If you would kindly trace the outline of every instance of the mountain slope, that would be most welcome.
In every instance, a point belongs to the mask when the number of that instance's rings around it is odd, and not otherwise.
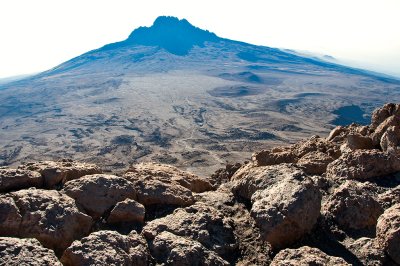
[[[326,134],[333,124],[345,124],[351,121],[366,123],[370,120],[365,114],[387,101],[398,101],[400,85],[398,81],[375,75],[359,70],[296,55],[272,48],[253,45],[221,38],[214,34],[192,26],[188,21],[169,17],[159,17],[152,26],[136,29],[126,40],[91,51],[68,61],[50,70],[24,80],[1,86],[0,125],[2,129],[0,141],[0,164],[15,164],[21,161],[60,157],[68,157],[106,165],[111,170],[124,169],[134,162],[150,160],[173,164],[201,174],[210,173],[228,160],[232,161],[250,156],[251,151],[297,140],[311,134]]]

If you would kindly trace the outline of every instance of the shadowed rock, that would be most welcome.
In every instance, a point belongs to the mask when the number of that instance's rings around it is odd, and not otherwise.
[[[396,263],[400,264],[400,204],[397,204],[386,210],[379,218],[377,225],[377,235],[378,243]]]
[[[142,223],[144,222],[145,214],[145,209],[143,205],[131,199],[125,199],[125,200],[118,203],[115,206],[111,211],[109,217],[107,218],[107,222],[110,223],[133,222],[137,222]]]

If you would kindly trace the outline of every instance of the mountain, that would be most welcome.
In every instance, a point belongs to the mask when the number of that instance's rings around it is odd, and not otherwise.
[[[171,17],[158,17],[151,27],[141,27],[133,31],[126,40],[104,46],[67,61],[52,69],[28,78],[0,86],[0,123],[1,129],[0,148],[0,165],[13,165],[25,161],[53,158],[72,158],[103,165],[110,171],[124,170],[132,163],[144,161],[167,163],[201,174],[209,174],[227,162],[250,157],[251,151],[299,140],[311,134],[325,134],[335,125],[345,125],[352,122],[369,124],[368,114],[376,107],[386,102],[399,100],[400,82],[388,77],[268,47],[252,45],[219,37],[213,33],[195,27],[187,21]]]

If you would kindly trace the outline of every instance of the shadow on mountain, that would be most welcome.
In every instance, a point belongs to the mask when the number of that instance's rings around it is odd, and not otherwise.
[[[261,94],[265,92],[265,88],[254,87],[246,86],[225,86],[221,87],[218,87],[208,91],[208,92],[211,96],[218,97],[234,98],[239,97],[249,96]]]
[[[332,121],[332,124],[337,125],[344,126],[352,124],[350,123],[355,123],[363,125],[369,124],[370,120],[367,116],[366,118],[364,112],[360,107],[355,105],[350,105],[352,106],[344,106],[334,111],[333,114],[337,115],[338,117]]]

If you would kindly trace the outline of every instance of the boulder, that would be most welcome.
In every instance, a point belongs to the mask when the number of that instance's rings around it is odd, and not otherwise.
[[[111,211],[109,217],[108,215],[107,222],[110,223],[134,222],[142,223],[144,222],[145,214],[145,209],[143,205],[131,199],[125,199],[124,201],[118,202],[115,206]]]
[[[65,249],[75,240],[89,233],[92,225],[92,218],[78,210],[73,199],[57,191],[37,189],[28,189],[6,194],[0,198],[0,236],[13,236],[27,238],[36,238],[46,247],[59,251]]]
[[[380,145],[383,151],[385,152],[397,154],[400,153],[399,149],[400,139],[400,126],[390,126],[392,127],[388,127],[386,131],[382,136],[380,141]]]
[[[157,235],[150,246],[152,256],[155,258],[158,263],[166,265],[186,266],[197,265],[201,266],[202,265],[231,265],[220,257],[214,252],[210,251],[197,241],[184,237],[173,234],[166,231]]]
[[[400,204],[400,185],[397,185],[399,186],[390,189],[378,195],[378,200],[381,205],[382,206],[386,209],[396,204]]]
[[[323,206],[323,212],[325,216],[335,221],[342,229],[357,229],[374,228],[377,222],[378,217],[383,213],[383,209],[377,201],[369,191],[367,185],[354,181],[348,180],[333,191],[332,195],[327,199]]]
[[[394,116],[394,115],[389,117],[384,121],[377,127],[372,135],[372,139],[375,146],[379,145],[382,137],[389,127],[396,126],[400,126],[400,116]]]
[[[327,178],[337,178],[352,179],[363,180],[386,175],[400,171],[400,157],[382,152],[377,150],[356,150],[350,153],[345,153],[338,159],[329,164],[327,168]]]
[[[317,186],[309,178],[302,181],[294,179],[286,179],[263,190],[260,190],[254,193],[251,199],[253,203],[251,210],[251,214],[260,230],[262,238],[271,244],[274,249],[281,249],[293,243],[298,240],[306,234],[310,232],[316,223],[320,213],[322,195]]]
[[[352,150],[363,149],[373,149],[374,147],[374,145],[372,139],[368,136],[364,136],[358,133],[349,133],[346,138],[346,140],[345,142],[348,148]]]
[[[79,240],[73,242],[71,246],[66,249],[61,258],[62,265],[71,266],[100,265],[109,265],[144,266],[148,265],[149,255],[147,244],[144,238],[133,231],[127,236],[114,231],[99,231],[90,234],[90,235]]]
[[[62,266],[62,265],[56,256],[53,250],[48,249],[43,247],[38,240],[29,238],[25,239],[14,238],[8,237],[0,237],[0,265],[15,266],[25,265],[40,266]]]
[[[386,257],[384,252],[379,246],[376,240],[377,239],[373,239],[365,237],[361,237],[349,245],[347,245],[347,247],[352,253],[356,255],[358,259],[362,262],[363,265],[384,265],[386,260]]]
[[[400,113],[400,104],[389,103],[385,105],[381,108],[379,108],[373,111],[371,121],[371,129],[375,129],[389,117],[394,115],[399,117]]]
[[[378,243],[386,252],[391,258],[394,261],[398,264],[400,264],[400,204],[395,204],[384,212],[379,218],[376,229]]]
[[[159,204],[160,205],[167,205],[188,206],[194,203],[194,198],[192,193],[189,189],[182,186],[178,182],[171,181],[166,178],[161,178],[156,176],[148,175],[139,175],[133,172],[127,172],[123,177],[128,180],[132,183],[134,188],[137,193],[137,201],[146,206]]]
[[[274,258],[270,266],[295,266],[302,265],[323,266],[328,265],[332,266],[347,265],[352,265],[347,263],[344,259],[338,257],[330,256],[318,249],[306,246],[304,246],[297,249],[285,249],[280,251]]]
[[[162,182],[166,183],[171,182],[169,183],[175,182],[193,192],[200,193],[206,191],[213,190],[214,188],[210,182],[205,178],[183,171],[173,166],[166,165],[162,164],[150,163],[141,163],[131,167],[127,172],[129,172],[129,176],[133,178],[136,174],[136,179],[140,179],[140,177],[146,176],[150,176]]]
[[[275,151],[269,150],[264,150],[253,154],[252,159],[252,160],[256,166],[263,166],[274,165],[284,163],[295,163],[298,159],[296,155],[290,150]]]
[[[311,152],[307,154],[302,157],[297,161],[296,165],[303,169],[306,173],[311,174],[321,175],[326,172],[327,165],[332,162],[334,158],[326,154],[321,152],[315,151],[316,152]]]
[[[267,188],[276,183],[285,179],[298,179],[300,180],[307,176],[305,172],[301,169],[292,164],[281,164],[279,165],[256,167],[250,168],[244,173],[240,176],[240,180],[234,177],[232,179],[233,183],[232,190],[234,194],[243,198],[250,200],[252,196],[257,190],[261,190]]]
[[[56,161],[44,161],[28,163],[23,165],[19,166],[19,169],[23,169],[27,170],[36,171],[42,175],[44,179],[44,186],[47,188],[55,188],[57,185],[66,183],[67,181],[79,178],[86,175],[97,174],[102,173],[99,167],[93,164],[75,162],[68,160],[54,162]]]
[[[43,185],[43,178],[40,173],[34,171],[18,169],[9,169],[5,168],[0,170],[0,192],[10,192],[8,191],[23,189],[32,187],[41,188]]]
[[[215,252],[220,256],[224,258],[232,256],[236,246],[235,238],[231,224],[231,221],[216,209],[207,205],[201,203],[197,203],[189,207],[176,209],[173,213],[162,218],[157,219],[150,222],[143,228],[142,233],[149,241],[153,241],[156,237],[158,235],[165,231],[172,233],[178,236],[186,237],[199,242],[207,249]]]
[[[83,208],[86,212],[95,219],[99,219],[107,211],[111,210],[118,202],[123,201],[128,198],[131,199],[136,199],[136,193],[132,183],[123,178],[112,175],[98,174],[94,175],[88,175],[81,178],[69,181],[64,186],[62,192],[74,199],[77,203],[79,207]]]

